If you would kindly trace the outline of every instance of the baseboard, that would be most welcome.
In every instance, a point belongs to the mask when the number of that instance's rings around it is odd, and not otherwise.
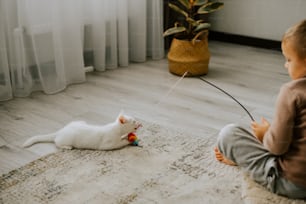
[[[263,48],[276,50],[281,51],[281,43],[280,41],[270,40],[258,38],[251,37],[239,35],[232,34],[221,32],[214,31],[210,31],[209,34],[209,39],[212,40],[220,41],[238,44],[257,47]]]

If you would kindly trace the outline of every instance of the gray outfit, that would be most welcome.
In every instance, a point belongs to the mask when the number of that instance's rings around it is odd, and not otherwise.
[[[270,153],[257,139],[249,130],[240,126],[233,124],[231,124],[226,126],[220,131],[217,143],[219,150],[225,157],[233,161],[255,181],[265,187],[270,191],[277,194],[286,196],[292,198],[306,198],[306,190],[304,187],[298,186],[283,177],[279,167],[278,166],[278,157]]]

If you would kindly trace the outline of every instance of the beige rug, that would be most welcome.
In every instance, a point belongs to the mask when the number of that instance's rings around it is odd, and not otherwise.
[[[306,204],[306,201],[300,200],[288,199],[288,198],[276,195],[270,192],[265,190],[263,187],[251,180],[248,176],[245,175],[241,178],[243,178],[242,187],[242,197],[244,201],[245,204],[269,204],[273,203],[278,204]]]
[[[205,130],[200,134],[169,129],[156,124],[144,123],[142,129],[138,131],[138,136],[141,140],[142,148],[131,146],[115,151],[61,150],[54,154],[48,155],[25,166],[0,177],[0,203],[12,204],[17,203],[104,203],[117,203],[121,204],[134,203],[207,203],[211,204],[218,203],[243,203],[241,195],[242,176],[237,168],[224,165],[215,161],[212,149],[214,145],[217,132],[213,129]],[[273,195],[273,203],[279,204],[284,198]],[[248,198],[245,193],[244,200]]]

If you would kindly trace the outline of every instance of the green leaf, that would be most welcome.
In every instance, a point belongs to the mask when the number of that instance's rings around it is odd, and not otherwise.
[[[198,25],[198,22],[195,20],[191,18],[187,17],[186,20],[186,21],[194,26]]]
[[[211,13],[216,11],[222,8],[223,8],[224,4],[225,3],[219,2],[211,2],[209,3],[204,5],[198,9],[197,13],[200,14]]]
[[[209,0],[196,0],[194,4],[196,6],[201,6],[209,2],[207,1]]]
[[[177,12],[182,14],[183,15],[187,18],[188,17],[188,13],[183,10],[177,6],[171,3],[168,4],[170,8]]]
[[[196,21],[197,25],[205,21],[202,19]]]
[[[202,30],[208,29],[210,26],[210,24],[208,23],[200,23],[195,29],[195,30],[193,31],[198,32]]]
[[[186,28],[182,26],[178,27],[173,27],[166,30],[163,34],[164,37],[178,33],[186,31]]]
[[[208,31],[207,30],[203,30],[203,31],[197,33],[192,39],[192,44],[196,44],[195,43],[198,38],[202,38],[205,33],[206,37],[207,37]]]
[[[187,10],[190,9],[190,5],[188,0],[179,0],[179,1]]]

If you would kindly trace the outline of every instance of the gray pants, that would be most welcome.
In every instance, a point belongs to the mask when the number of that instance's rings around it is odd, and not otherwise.
[[[270,191],[277,194],[286,196],[290,198],[306,198],[306,190],[296,185],[282,177],[279,172],[277,166],[277,157],[273,155],[266,149],[264,147],[251,132],[244,128],[237,125],[231,124],[224,127],[220,132],[218,137],[217,146],[222,154],[227,158],[233,161],[255,181],[265,187]]]

